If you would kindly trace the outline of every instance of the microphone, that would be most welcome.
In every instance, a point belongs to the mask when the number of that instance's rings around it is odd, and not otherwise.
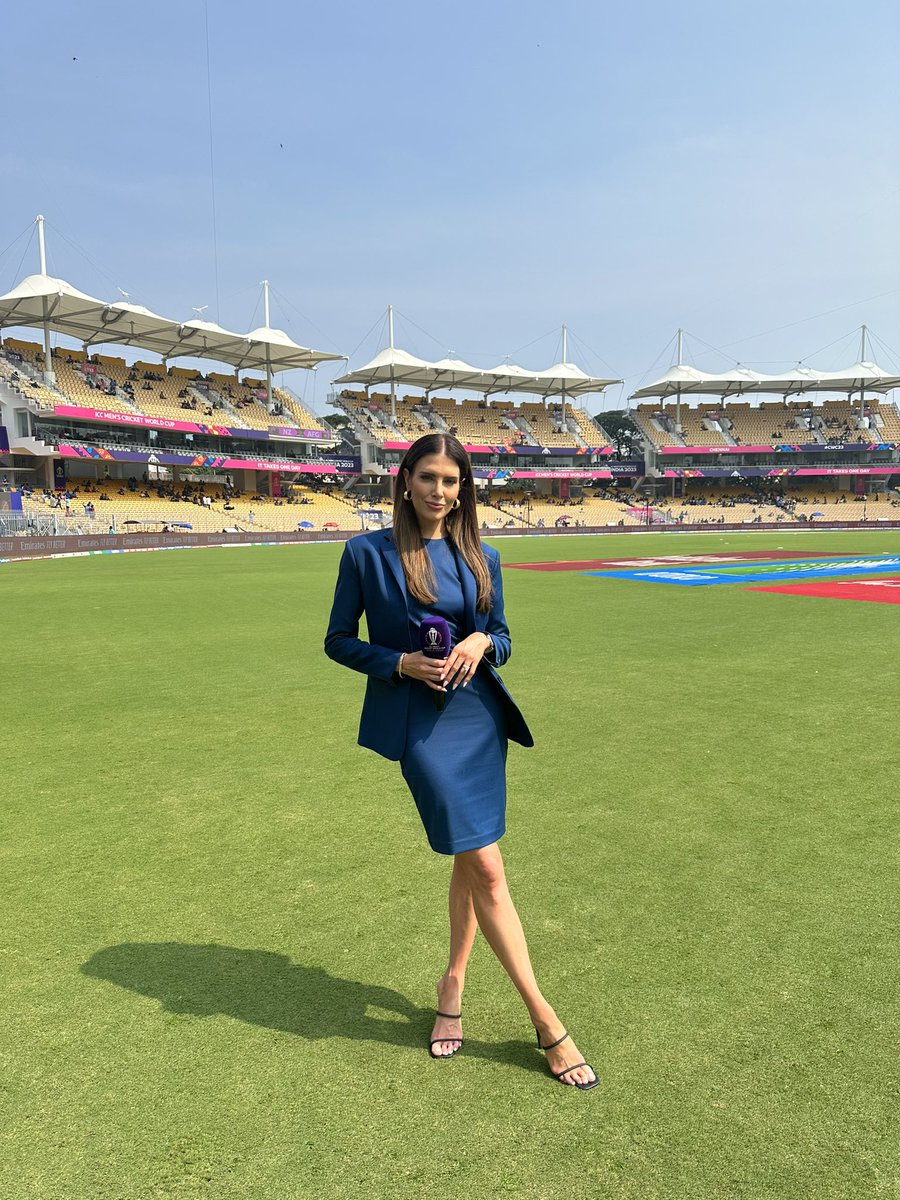
[[[451,635],[448,622],[443,617],[427,617],[422,620],[420,627],[420,649],[425,658],[438,659],[448,658],[451,651]],[[444,710],[445,700],[445,693],[438,691],[432,691],[436,709],[439,713]]]

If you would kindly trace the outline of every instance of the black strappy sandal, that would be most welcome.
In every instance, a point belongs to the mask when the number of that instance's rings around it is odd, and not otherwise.
[[[564,1086],[569,1087],[573,1086],[581,1090],[590,1090],[599,1084],[599,1078],[593,1067],[588,1062],[580,1062],[565,1068],[559,1072],[550,1071],[551,1075]],[[574,1081],[566,1082],[562,1077],[579,1068],[586,1067],[594,1073],[594,1079],[586,1084]],[[536,1028],[537,1045],[540,1050],[545,1051],[555,1048],[570,1036],[566,1032],[554,1042],[546,1046],[542,1046],[539,1032]]]
[[[463,1038],[460,1036],[446,1036],[433,1039],[429,1042],[429,1052],[431,1057],[438,1060],[451,1059],[459,1050],[463,1044]],[[448,1054],[435,1054],[432,1047],[436,1044],[447,1042],[458,1042],[457,1047]],[[453,1020],[460,1020],[462,1014],[448,1014],[438,1010],[436,1014],[438,1017],[442,1017]]]

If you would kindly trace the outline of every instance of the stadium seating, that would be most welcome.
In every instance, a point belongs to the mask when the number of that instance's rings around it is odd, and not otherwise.
[[[671,414],[667,413],[659,403],[651,402],[638,405],[630,413],[632,420],[641,435],[657,450],[665,446],[684,445],[683,441],[674,431],[674,409]]]
[[[720,423],[721,404],[702,404],[695,408],[682,405],[680,412],[680,418],[683,440],[687,445],[706,446],[721,446],[734,444],[734,439],[722,432],[723,427]],[[674,422],[675,416],[673,411],[672,416]]]
[[[738,523],[753,522],[785,524],[803,524],[817,521],[873,521],[879,519],[900,520],[900,497],[883,493],[871,493],[864,499],[846,491],[835,491],[824,483],[814,483],[785,479],[761,494],[745,486],[735,487],[730,481],[686,483],[684,499],[669,498],[657,500],[657,505],[679,523]],[[780,497],[780,503],[774,503],[774,497]]]
[[[87,359],[83,351],[57,348],[51,355],[57,382],[54,391],[33,380],[6,357],[0,354],[0,373],[9,380],[18,372],[18,389],[43,408],[66,403],[82,407],[100,407],[117,412],[138,412],[171,420],[207,422],[235,427],[267,430],[270,426],[281,425],[329,433],[318,419],[284,389],[273,387],[273,396],[282,413],[270,414],[258,398],[265,389],[265,381],[249,378],[238,382],[235,377],[211,373],[206,381],[197,370],[174,366],[165,371],[161,363],[136,362],[130,366],[120,357],[96,354]],[[44,350],[36,344],[7,338],[3,348],[23,356],[26,366],[43,371]],[[103,383],[111,380],[119,391],[117,396],[91,384],[90,378]],[[86,363],[96,368],[96,374],[89,376],[82,370]],[[183,402],[196,405],[186,410]]]
[[[873,426],[872,433],[877,441],[900,442],[900,416],[895,405],[883,399],[880,403],[870,406],[873,416]]]
[[[51,409],[56,405],[65,403],[65,398],[49,389],[24,371],[21,367],[0,356],[0,377],[28,401],[42,408]]]
[[[517,444],[569,448],[575,451],[588,446],[596,448],[611,444],[606,436],[585,411],[566,404],[566,428],[560,428],[561,412],[559,403],[523,402],[513,397],[489,401],[466,400],[456,401],[451,397],[433,396],[426,402],[425,398],[406,395],[395,398],[396,420],[392,419],[390,395],[375,393],[369,396],[363,392],[345,390],[340,395],[341,401],[375,441],[382,442],[394,440],[412,441],[431,430],[451,432],[467,445],[506,445]]]
[[[691,407],[685,401],[680,408],[681,437],[676,432],[676,407],[670,400],[663,404],[653,402],[641,404],[631,411],[633,422],[646,439],[658,449],[667,446],[711,446],[740,445],[817,444],[900,440],[900,417],[895,406],[887,400],[871,404],[872,429],[858,428],[858,405],[846,400],[827,400],[814,403],[806,399],[788,401],[776,400],[751,404],[745,401],[703,403]]]
[[[320,530],[330,523],[340,530],[359,531],[364,524],[354,502],[345,498],[339,489],[293,488],[292,503],[276,503],[273,498],[234,495],[226,501],[221,485],[208,483],[190,484],[198,497],[205,495],[212,501],[208,507],[195,501],[158,495],[154,484],[140,484],[137,491],[132,491],[119,480],[91,481],[90,491],[85,487],[87,481],[70,477],[67,488],[76,495],[71,504],[71,519],[84,516],[84,505],[90,500],[96,511],[93,520],[98,531],[106,532],[114,515],[118,532],[126,532],[133,527],[125,523],[158,522],[184,523],[201,532],[219,532],[227,528],[265,532],[274,530],[295,531],[301,522],[309,522],[313,528]],[[39,493],[23,500],[24,511],[46,515],[55,512],[61,523],[66,521],[65,509],[54,510]],[[390,504],[380,500],[375,506],[390,516]],[[142,497],[141,490],[150,493]]]

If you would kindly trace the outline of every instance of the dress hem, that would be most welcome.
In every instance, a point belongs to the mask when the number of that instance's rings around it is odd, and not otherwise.
[[[451,849],[443,849],[429,842],[430,848],[436,853],[450,856],[471,850],[483,848],[500,840],[505,835],[505,825],[500,827],[499,832],[492,836],[481,834],[456,845]]]

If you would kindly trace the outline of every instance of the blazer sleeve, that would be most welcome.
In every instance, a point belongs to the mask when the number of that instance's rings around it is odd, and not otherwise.
[[[349,540],[345,545],[340,564],[332,608],[324,645],[326,655],[335,661],[354,670],[390,682],[395,682],[394,675],[400,652],[359,639],[359,620],[365,610],[365,597],[359,568],[352,546]]]
[[[491,666],[500,667],[508,660],[511,654],[511,638],[504,611],[503,584],[499,555],[493,554],[488,558],[493,592],[492,605],[485,624],[485,632],[491,636],[494,648],[493,656],[487,656]]]

